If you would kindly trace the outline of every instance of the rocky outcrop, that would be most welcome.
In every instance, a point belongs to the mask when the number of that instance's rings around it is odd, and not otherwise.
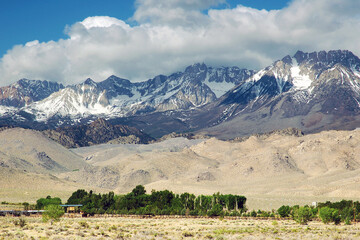
[[[130,135],[128,136],[120,137],[109,141],[106,143],[111,144],[141,144],[142,142],[140,138],[134,135]]]
[[[71,148],[89,146],[97,144],[106,143],[115,139],[118,139],[122,137],[128,137],[133,136],[138,139],[137,143],[147,143],[154,139],[135,128],[123,125],[112,125],[103,119],[98,119],[90,124],[77,126],[71,126],[60,128],[53,130],[47,130],[43,131],[44,134],[67,148]]]
[[[289,128],[285,129],[281,129],[272,131],[266,133],[254,134],[250,136],[241,137],[237,137],[232,140],[229,141],[232,142],[242,142],[248,139],[252,136],[256,137],[259,139],[263,140],[273,135],[288,136],[300,137],[304,136],[304,134],[300,129],[294,128]]]
[[[165,141],[166,140],[174,138],[181,138],[179,137],[190,139],[188,140],[195,139],[209,139],[210,137],[210,136],[198,134],[190,133],[178,133],[172,132],[172,133],[165,135],[158,139],[152,142],[152,143]]]

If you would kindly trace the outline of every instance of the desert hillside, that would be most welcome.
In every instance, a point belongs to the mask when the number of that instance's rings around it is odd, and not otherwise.
[[[75,149],[76,153],[83,156],[93,167],[89,169],[83,169],[78,172],[62,173],[68,178],[81,183],[101,187],[107,182],[106,187],[110,187],[119,193],[128,191],[137,184],[143,184],[149,189],[169,189],[179,192],[187,191],[199,194],[211,194],[218,191],[226,193],[244,194],[251,199],[276,199],[275,206],[279,202],[314,201],[318,199],[353,198],[359,196],[360,150],[359,146],[360,136],[360,131],[353,131],[330,131],[304,136],[287,136],[277,133],[266,136],[253,136],[241,142],[231,142],[211,139],[195,142],[185,139],[176,139],[178,145],[182,141],[182,147],[175,147],[174,139],[162,142],[162,148],[155,144],[146,146],[122,145],[101,145],[92,147]],[[106,179],[112,180],[111,187]],[[183,146],[184,142],[188,142],[188,146]]]
[[[122,144],[105,144],[69,150],[37,132],[21,129],[8,129],[0,133],[1,145],[0,168],[2,172],[0,181],[2,198],[8,195],[20,201],[27,201],[32,192],[43,191],[45,195],[58,193],[66,197],[77,188],[95,189],[99,191],[114,191],[118,193],[126,193],[139,184],[145,185],[147,191],[165,189],[177,192],[190,192],[196,194],[212,194],[216,192],[239,194],[245,195],[248,199],[248,207],[253,208],[276,208],[283,204],[309,204],[313,201],[338,200],[343,198],[360,199],[360,131],[329,131],[303,136],[284,135],[279,132],[230,142],[214,139],[197,139],[175,138],[148,145]],[[41,152],[48,156],[47,160],[55,166],[52,170],[43,166],[44,160],[38,157]],[[33,182],[27,186],[29,191],[24,190],[23,182]]]
[[[43,173],[54,172],[61,172],[74,170],[85,166],[86,164],[81,157],[69,151],[59,144],[51,140],[39,132],[31,130],[19,128],[11,128],[0,131],[0,166],[7,167],[33,172],[39,172]]]

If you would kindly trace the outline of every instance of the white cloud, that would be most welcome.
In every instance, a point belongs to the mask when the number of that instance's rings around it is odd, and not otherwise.
[[[201,13],[201,10],[208,9],[208,8],[225,2],[225,0],[158,0],[136,0],[137,9],[133,17],[133,19],[140,23],[145,23],[149,22],[155,25],[161,24],[175,26],[182,26],[187,27],[198,26],[208,22],[207,16]]]
[[[104,16],[99,16],[97,17],[89,17],[82,21],[81,24],[87,29],[95,28],[98,27],[102,28],[106,28],[114,26],[118,26],[124,28],[124,29],[128,29],[131,27],[123,21],[112,17]]]
[[[0,60],[0,85],[6,85],[24,77],[32,79],[45,79],[63,82],[68,84],[80,82],[90,77],[97,81],[103,80],[112,74],[135,81],[147,79],[159,74],[167,74],[181,70],[187,65],[197,62],[203,62],[215,66],[228,65],[259,69],[288,54],[293,54],[298,50],[311,51],[337,49],[348,49],[360,55],[359,37],[360,18],[357,9],[360,9],[360,0],[294,0],[287,8],[271,11],[259,10],[239,5],[235,8],[218,10],[210,9],[205,15],[204,10],[224,2],[220,0],[137,0],[137,9],[132,19],[139,23],[135,26],[130,26],[120,19],[103,16],[90,17],[67,28],[68,39],[39,43],[37,40],[13,47]]]

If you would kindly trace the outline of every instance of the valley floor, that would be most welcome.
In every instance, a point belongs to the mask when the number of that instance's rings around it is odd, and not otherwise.
[[[313,221],[306,225],[300,225],[291,220],[270,220],[240,219],[236,220],[213,218],[198,219],[188,218],[145,219],[126,217],[94,218],[62,218],[60,222],[57,222],[52,225],[49,223],[43,223],[40,217],[25,217],[26,225],[22,228],[13,224],[20,218],[10,217],[0,217],[0,239],[360,239],[360,223],[356,223],[351,225],[326,225],[320,222]]]

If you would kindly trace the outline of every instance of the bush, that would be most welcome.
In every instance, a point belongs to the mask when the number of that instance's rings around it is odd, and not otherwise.
[[[230,216],[241,216],[241,213],[238,211],[234,211],[236,210],[232,211],[229,215]]]
[[[21,227],[22,229],[26,224],[26,223],[25,219],[21,218],[17,219],[19,220],[14,220],[14,225],[17,226]]]
[[[79,225],[84,228],[89,228],[89,224],[85,221],[81,221],[80,220]]]
[[[223,209],[223,207],[219,204],[215,204],[212,209],[208,212],[208,216],[222,216],[224,214]]]
[[[289,217],[291,211],[291,207],[290,206],[286,206],[284,205],[280,207],[277,211],[281,218],[282,217]]]
[[[49,205],[45,207],[45,211],[42,215],[42,218],[44,222],[49,222],[47,221],[51,220],[51,224],[55,221],[59,221],[60,219],[64,214],[64,210],[58,205]]]
[[[342,221],[346,221],[346,219],[347,219],[351,220],[354,216],[354,209],[350,207],[347,207],[345,208],[340,211],[339,212],[339,213],[341,217]]]
[[[332,222],[336,223],[334,224],[339,224],[341,220],[339,213],[340,212],[336,209],[328,207],[324,207],[319,210],[319,217],[321,218],[322,222],[326,224]]]
[[[306,206],[305,207],[301,207],[297,208],[294,209],[294,214],[293,216],[294,220],[300,224],[306,225],[308,221],[310,221],[312,217],[312,213],[310,208]]]
[[[250,214],[251,217],[257,217],[257,213],[254,209]]]

